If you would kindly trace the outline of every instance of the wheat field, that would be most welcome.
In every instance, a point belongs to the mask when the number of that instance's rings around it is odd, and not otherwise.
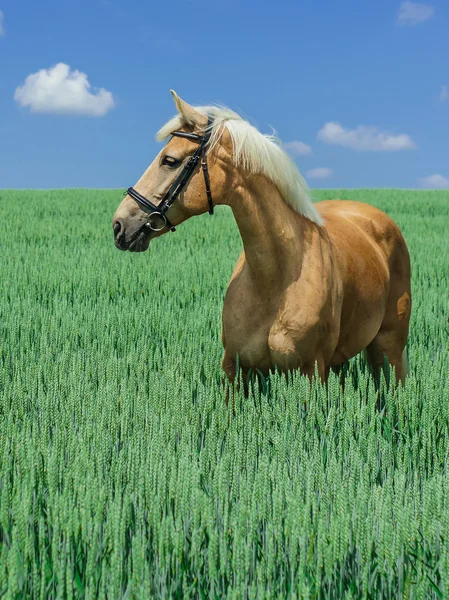
[[[242,245],[230,209],[219,208],[215,217],[196,217],[150,245],[148,254],[120,253],[113,245],[111,218],[122,197],[120,190],[58,190],[50,191],[0,191],[0,392],[0,598],[143,598],[277,598],[449,598],[449,193],[399,190],[315,190],[314,199],[338,197],[364,200],[385,210],[400,224],[411,253],[413,310],[408,348],[410,374],[405,389],[392,390],[387,369],[378,391],[362,357],[356,357],[347,366],[343,393],[337,377],[331,374],[328,390],[295,374],[287,379],[276,374],[255,387],[248,398],[236,394],[235,415],[227,409],[221,379],[221,314],[224,292]]]

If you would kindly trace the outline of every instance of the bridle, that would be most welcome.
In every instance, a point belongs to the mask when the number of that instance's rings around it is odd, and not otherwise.
[[[135,234],[139,234],[144,227],[148,227],[154,231],[161,231],[166,225],[174,233],[175,228],[168,218],[166,214],[169,209],[189,182],[200,160],[204,178],[206,191],[209,207],[209,214],[212,215],[214,211],[206,155],[206,146],[211,136],[212,126],[212,119],[208,116],[208,123],[204,135],[200,135],[181,131],[173,131],[170,136],[185,138],[198,143],[198,147],[188,160],[186,164],[180,173],[157,206],[138,192],[131,186],[125,193],[135,200],[139,205],[148,215],[148,219],[139,229]],[[162,218],[162,226],[158,228],[150,219],[155,216]]]

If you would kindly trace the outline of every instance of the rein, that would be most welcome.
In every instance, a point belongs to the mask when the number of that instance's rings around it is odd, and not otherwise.
[[[169,209],[189,182],[200,160],[203,173],[206,191],[209,207],[209,214],[212,215],[214,211],[206,155],[206,147],[211,135],[212,119],[208,116],[208,122],[205,134],[201,136],[196,134],[179,131],[175,131],[171,133],[172,136],[184,138],[200,143],[196,151],[191,155],[186,164],[157,206],[138,192],[132,187],[128,188],[125,193],[135,200],[144,211],[148,213],[148,219],[137,232],[139,234],[142,228],[147,227],[154,231],[161,231],[166,225],[173,233],[176,229],[169,220],[166,214]],[[154,222],[154,217],[162,219],[162,226],[158,228]]]

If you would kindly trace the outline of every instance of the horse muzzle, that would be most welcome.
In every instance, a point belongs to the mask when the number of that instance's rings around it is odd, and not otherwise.
[[[147,222],[139,226],[134,231],[130,232],[130,227],[127,227],[123,219],[118,218],[113,221],[114,244],[117,248],[123,251],[140,252],[145,251],[148,247],[150,239],[151,229],[147,227]]]

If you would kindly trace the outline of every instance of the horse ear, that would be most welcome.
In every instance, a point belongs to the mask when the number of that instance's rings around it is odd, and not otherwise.
[[[196,110],[196,109],[180,98],[174,90],[170,90],[174,100],[176,108],[187,124],[194,127],[196,126],[201,128],[207,125],[207,117]]]

